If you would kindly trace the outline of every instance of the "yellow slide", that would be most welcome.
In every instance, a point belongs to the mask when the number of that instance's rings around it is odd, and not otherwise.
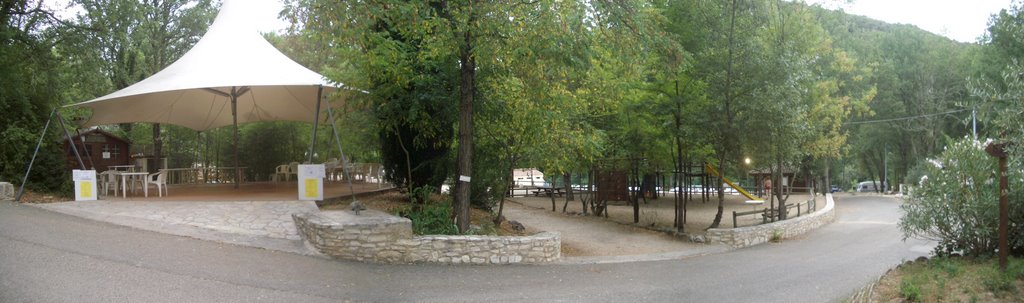
[[[721,177],[724,182],[736,190],[747,198],[751,200],[763,200],[753,196],[745,190],[732,182],[727,178],[723,176],[710,164],[706,164],[706,170],[712,174],[716,176]]]

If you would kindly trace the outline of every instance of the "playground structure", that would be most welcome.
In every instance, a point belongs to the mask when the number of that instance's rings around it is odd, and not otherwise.
[[[731,180],[722,175],[710,164],[705,164],[705,170],[709,173],[717,177],[721,178],[724,182],[744,196],[750,200],[763,201],[763,199],[756,197],[752,196],[751,194],[741,187],[732,182]]]

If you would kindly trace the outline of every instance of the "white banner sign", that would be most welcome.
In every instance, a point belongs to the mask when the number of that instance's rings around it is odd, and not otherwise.
[[[75,196],[75,201],[90,201],[97,200],[96,170],[73,170],[73,176]]]
[[[322,164],[315,164],[311,165],[298,165],[298,192],[299,200],[309,201],[310,200],[323,200],[323,179],[325,176],[325,166]]]

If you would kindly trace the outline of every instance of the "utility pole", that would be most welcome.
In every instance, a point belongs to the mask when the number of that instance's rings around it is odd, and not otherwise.
[[[973,107],[972,110],[972,133],[975,140],[978,140],[977,132],[976,115],[976,107]]]
[[[882,176],[883,178],[881,186],[882,190],[882,193],[885,194],[887,190],[888,177],[887,162],[887,144],[884,146],[882,158],[883,162],[883,171]]]

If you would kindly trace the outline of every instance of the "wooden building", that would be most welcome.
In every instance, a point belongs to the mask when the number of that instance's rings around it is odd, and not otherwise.
[[[100,172],[108,170],[108,166],[119,165],[131,165],[130,150],[130,143],[126,140],[110,133],[99,129],[95,129],[81,133],[81,136],[73,136],[75,145],[86,167]],[[79,165],[71,146],[65,137],[63,144],[67,161],[69,168],[78,169]]]
[[[782,178],[781,183],[774,186],[780,186],[785,190],[791,190],[794,192],[809,192],[809,185],[805,176],[796,172],[798,171],[790,167],[784,167],[781,174]],[[748,189],[752,192],[756,191],[759,196],[764,194],[762,192],[762,187],[764,180],[771,177],[771,173],[769,169],[765,168],[760,168],[762,169],[750,170],[747,172],[753,179],[755,183],[755,189]]]

